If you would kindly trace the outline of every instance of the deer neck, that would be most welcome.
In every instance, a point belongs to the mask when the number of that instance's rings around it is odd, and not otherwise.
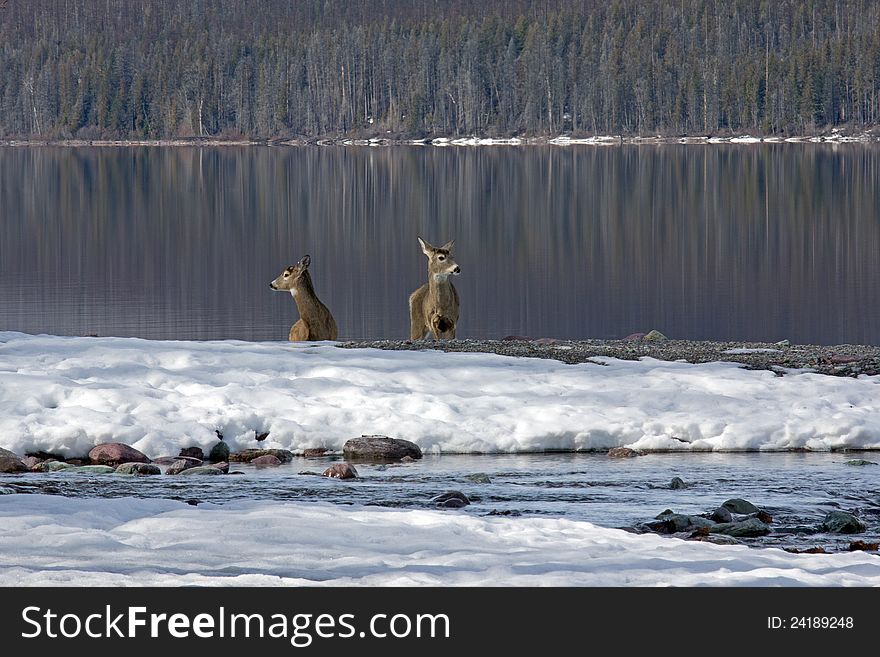
[[[290,291],[301,317],[306,317],[314,315],[320,309],[320,303],[315,293],[310,274],[306,271],[293,286]]]
[[[453,298],[453,289],[451,281],[449,280],[450,274],[434,274],[429,271],[429,294],[432,299],[439,303],[444,304],[451,302]]]

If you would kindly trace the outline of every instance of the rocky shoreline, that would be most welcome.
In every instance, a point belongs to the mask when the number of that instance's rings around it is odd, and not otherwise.
[[[534,339],[522,336],[508,336],[499,340],[412,341],[408,340],[350,341],[339,343],[339,348],[372,348],[388,350],[417,350],[434,349],[451,352],[493,353],[506,356],[553,359],[570,364],[590,363],[601,365],[596,357],[608,357],[626,360],[635,360],[646,357],[667,361],[686,361],[690,363],[701,363],[723,361],[739,363],[752,370],[769,370],[781,375],[791,371],[808,371],[826,375],[851,377],[880,374],[880,346],[842,344],[833,346],[792,344],[786,340],[775,343],[753,342],[727,342],[672,340],[655,331],[647,334],[637,334],[621,340],[561,340],[550,338]]]

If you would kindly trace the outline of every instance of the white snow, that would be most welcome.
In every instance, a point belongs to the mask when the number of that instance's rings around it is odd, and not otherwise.
[[[364,434],[382,434],[416,441],[426,452],[512,452],[601,449],[624,445],[646,450],[765,450],[855,448],[880,448],[880,377],[844,378],[797,372],[780,377],[771,372],[746,370],[733,363],[692,364],[652,360],[630,361],[596,358],[599,364],[570,365],[552,360],[505,357],[492,354],[342,349],[328,343],[166,342],[126,338],[53,337],[0,332],[0,447],[19,453],[38,449],[72,457],[84,455],[95,444],[112,441],[128,443],[152,457],[177,453],[182,446],[212,447],[218,429],[233,449],[261,446],[296,450],[321,446],[338,451],[347,439]],[[265,442],[254,441],[254,431],[271,433]]]
[[[251,501],[193,507],[170,500],[122,498],[88,499],[38,495],[0,495],[0,586],[91,585],[116,586],[248,585],[411,586],[698,586],[880,586],[880,558],[861,552],[828,555],[790,554],[781,550],[715,545],[596,527],[590,523],[560,519],[474,517],[458,511],[396,510],[284,502]]]

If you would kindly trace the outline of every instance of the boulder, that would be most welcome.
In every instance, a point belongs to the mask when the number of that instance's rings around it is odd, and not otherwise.
[[[49,472],[56,472],[58,471],[75,469],[78,466],[61,461],[49,460],[43,462],[36,467],[40,470],[38,471]]]
[[[733,498],[724,502],[722,506],[733,513],[744,514],[751,514],[758,513],[760,509],[750,502],[740,498]]]
[[[195,467],[199,467],[197,463],[189,459],[178,459],[173,462],[166,468],[165,473],[167,475],[177,475],[187,469]]]
[[[723,506],[719,507],[711,514],[710,519],[718,523],[729,523],[733,522],[733,518],[730,510]]]
[[[358,477],[358,473],[354,466],[345,462],[339,462],[333,464],[322,473],[322,476],[341,479],[354,479]]]
[[[0,447],[0,457],[13,458],[21,460],[22,459],[18,455],[11,451]]]
[[[256,458],[251,460],[249,464],[259,467],[270,467],[277,466],[281,465],[281,460],[275,456],[270,454],[268,454]]]
[[[607,454],[608,458],[631,458],[644,455],[644,452],[626,447],[616,447],[609,450]]]
[[[91,474],[111,474],[115,472],[115,470],[112,466],[104,465],[84,465],[75,468],[73,472]]]
[[[763,536],[770,533],[770,529],[767,525],[756,518],[748,518],[748,519],[736,522],[722,523],[716,524],[708,529],[710,532],[739,538]]]
[[[398,461],[407,455],[415,459],[423,458],[421,450],[414,442],[380,435],[365,435],[346,441],[342,449],[346,459],[365,461]]]
[[[16,455],[9,456],[5,454],[0,454],[0,473],[12,473],[27,472],[29,468]],[[4,452],[8,453],[5,449]]]
[[[852,534],[864,532],[866,528],[865,524],[854,515],[843,511],[831,511],[826,516],[822,524],[822,529],[827,532],[845,534]]]
[[[152,462],[158,465],[164,465],[169,466],[178,461],[185,461],[189,463],[191,468],[192,467],[203,464],[203,461],[199,459],[190,457],[180,456],[175,457],[167,456],[163,456],[161,457],[153,458]]]
[[[230,454],[230,450],[227,444],[221,440],[213,446],[209,453],[208,460],[214,462],[229,461]]]
[[[150,459],[141,452],[130,446],[120,443],[106,443],[95,446],[89,453],[89,458],[92,464],[117,466],[121,464],[134,463],[149,463]]]
[[[316,447],[314,448],[306,448],[303,452],[303,456],[307,458],[323,456],[327,451],[327,449],[323,447]]]
[[[180,449],[179,456],[184,457],[196,459],[200,461],[204,461],[205,457],[203,451],[200,447],[196,446]]]
[[[38,457],[32,456],[26,456],[21,462],[26,466],[28,470],[35,471],[38,467],[44,460]]]
[[[229,474],[229,462],[217,462],[219,463],[214,463],[209,466],[219,470],[225,474]],[[245,474],[242,472],[237,472],[233,474]]]
[[[157,475],[161,474],[160,468],[154,464],[137,462],[133,462],[129,463],[124,463],[117,466],[115,472],[122,475],[129,475],[142,476]]]
[[[291,451],[282,449],[255,449],[251,448],[229,454],[229,458],[224,460],[231,462],[251,462],[255,459],[264,456],[269,455],[273,456],[283,463],[291,462],[295,456]]]
[[[179,474],[181,476],[201,476],[224,475],[223,471],[219,468],[208,465],[209,466],[198,466],[182,470]]]
[[[656,330],[651,330],[644,336],[644,340],[647,341],[659,342],[669,340],[666,336],[660,332]]]
[[[692,531],[699,528],[710,528],[716,524],[710,520],[698,516],[673,513],[660,516],[658,520],[663,526],[661,533],[674,533],[686,531]],[[654,523],[648,523],[648,526],[654,531],[659,531],[653,527]]]
[[[871,543],[865,542],[861,540],[851,541],[848,547],[848,551],[878,551],[880,548],[880,543],[875,542]]]
[[[669,488],[675,490],[687,488],[687,484],[679,477],[673,477],[670,483]]]
[[[461,508],[470,504],[471,503],[468,497],[462,492],[453,490],[445,492],[431,499],[431,502],[436,506],[444,508]]]

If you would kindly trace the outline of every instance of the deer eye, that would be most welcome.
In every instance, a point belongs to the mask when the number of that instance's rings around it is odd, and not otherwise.
[[[285,272],[283,276],[285,278],[289,278],[290,274],[290,272]]]
[[[439,257],[438,255],[438,260],[443,261],[447,258],[445,257],[447,256],[441,255]]]

